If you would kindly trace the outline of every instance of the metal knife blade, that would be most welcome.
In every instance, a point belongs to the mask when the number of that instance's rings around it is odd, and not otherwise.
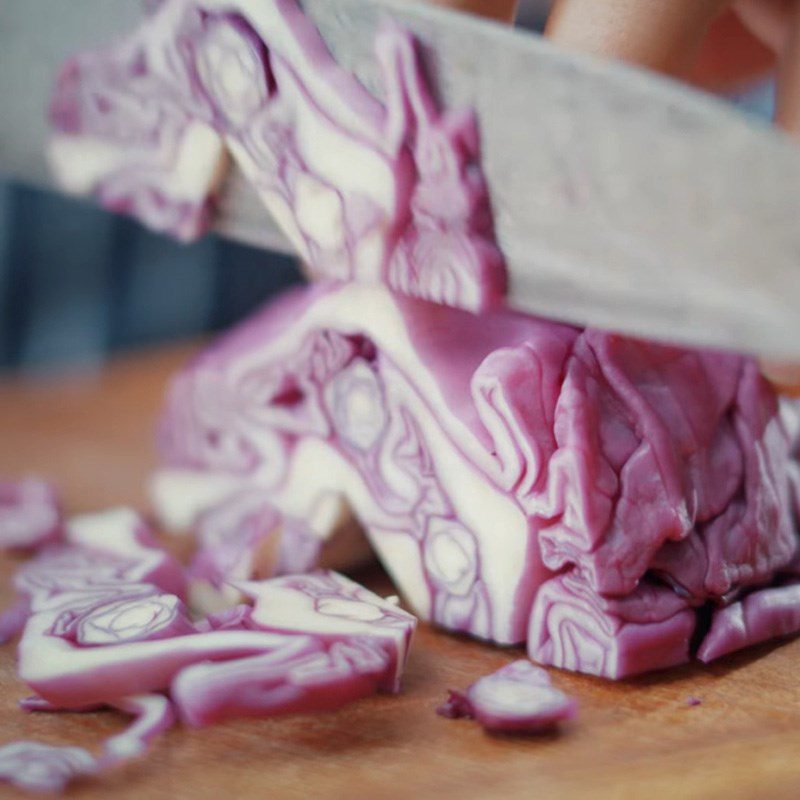
[[[511,272],[511,305],[522,310],[656,338],[800,357],[800,151],[787,138],[716,100],[665,79],[629,67],[562,52],[541,38],[482,20],[402,0],[302,0],[338,61],[377,94],[381,93],[372,40],[379,23],[389,15],[414,32],[422,43],[426,64],[443,103],[449,107],[473,106],[477,111],[498,236]],[[137,17],[137,3],[109,4],[103,0],[73,0],[68,4],[29,0],[24,4],[0,4],[0,92],[5,106],[0,121],[0,166],[28,179],[47,180],[41,151],[45,136],[42,114],[55,67],[67,54],[129,27]],[[231,175],[218,226],[225,233],[267,248],[289,248],[239,174]]]

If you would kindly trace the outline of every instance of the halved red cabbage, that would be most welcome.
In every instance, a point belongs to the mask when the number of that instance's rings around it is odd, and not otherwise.
[[[54,488],[44,480],[30,477],[19,481],[0,480],[0,550],[31,550],[56,541],[61,535],[62,516],[60,500]]]
[[[262,492],[246,489],[234,493],[220,504],[213,506],[198,516],[194,527],[198,548],[189,570],[190,577],[195,580],[204,580],[218,588],[231,581],[270,577],[275,574],[302,573],[314,568],[319,560],[322,542],[304,521],[284,518]]]
[[[502,643],[527,641],[533,659],[614,678],[687,661],[704,607],[722,607],[754,590],[768,587],[791,569],[799,546],[791,502],[796,493],[792,405],[780,406],[752,360],[732,355],[681,349],[548,322],[504,310],[473,314],[393,294],[385,289],[353,285],[318,285],[283,297],[220,340],[173,381],[159,436],[164,465],[154,479],[155,503],[167,517],[174,501],[187,509],[181,486],[225,486],[232,497],[256,491],[287,517],[309,518],[322,497],[346,497],[384,564],[419,614],[445,627]],[[195,516],[203,513],[202,495],[196,492]]]
[[[60,184],[70,191],[95,193],[107,208],[130,213],[152,227],[186,239],[200,234],[206,226],[227,149],[313,272],[331,278],[386,282],[398,291],[475,310],[497,302],[505,291],[504,261],[495,244],[487,191],[480,168],[477,126],[470,112],[439,112],[424,81],[411,36],[390,26],[376,40],[376,56],[383,68],[383,105],[334,61],[318,33],[293,0],[165,0],[154,7],[136,31],[111,46],[74,57],[63,66],[51,105],[51,160]]]
[[[475,417],[469,398],[469,378],[495,344],[547,329],[547,325],[514,315],[496,317],[499,327],[468,328],[474,318],[465,313],[402,299],[382,290],[353,285],[340,288],[321,285],[285,299],[195,362],[195,367],[175,382],[161,443],[168,466],[155,480],[155,505],[169,517],[172,498],[183,504],[182,483],[239,481],[233,496],[247,489],[261,492],[286,516],[308,519],[327,496],[345,494],[378,551],[417,610],[450,627],[508,643],[524,640],[531,587],[527,577],[537,559],[525,515],[504,486],[492,484],[491,475],[500,480],[501,466],[468,427]],[[457,341],[461,357],[450,359],[452,382],[441,387],[468,412],[465,421],[452,414],[457,408],[438,392],[439,371],[435,360]],[[574,332],[564,327],[558,347],[565,357]],[[229,453],[248,452],[248,462],[228,458]],[[435,330],[428,313],[444,315]],[[288,409],[285,398],[291,384],[294,401]],[[362,320],[353,319],[357,307]]]
[[[523,659],[511,663],[491,674],[478,679],[463,692],[451,690],[447,700],[436,712],[448,718],[475,718],[487,731],[509,733],[539,733],[552,730],[560,723],[574,718],[577,713],[577,703],[552,685],[548,672]]]

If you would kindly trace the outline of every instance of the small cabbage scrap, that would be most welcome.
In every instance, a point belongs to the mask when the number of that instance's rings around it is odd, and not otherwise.
[[[89,777],[145,753],[151,740],[174,724],[174,715],[170,701],[162,695],[150,695],[122,699],[108,706],[135,717],[135,721],[121,733],[110,738],[104,743],[102,756],[96,757],[84,748],[52,746],[30,741],[20,741],[0,746],[0,778],[23,790],[34,792],[51,793],[61,792],[74,780]],[[26,710],[41,712],[62,711],[37,697],[25,704]],[[93,706],[84,710],[95,710],[103,706]]]
[[[510,733],[539,733],[552,730],[561,722],[573,719],[577,713],[577,705],[575,701],[553,686],[546,671],[522,659],[511,663],[491,674],[480,678],[463,692],[451,690],[448,699],[436,712],[442,716],[449,718],[473,718],[488,731]]]
[[[269,653],[220,664],[200,663],[184,669],[173,682],[172,693],[185,723],[196,727],[215,723],[232,717],[255,716],[273,716],[296,712],[335,710],[356,700],[375,693],[386,672],[387,662],[384,654],[367,643],[351,642],[336,642],[325,651],[304,652],[303,641],[298,639],[291,647]]]
[[[494,304],[504,295],[506,280],[503,258],[495,243],[487,189],[480,169],[477,125],[471,112],[439,112],[423,77],[413,39],[402,30],[387,26],[376,40],[376,56],[382,68],[385,107],[333,59],[318,33],[293,0],[165,0],[154,7],[136,31],[111,46],[78,55],[63,66],[51,104],[51,162],[60,184],[69,191],[94,193],[106,208],[132,214],[151,227],[188,240],[207,228],[227,150],[314,274],[332,278],[385,282],[398,291],[475,310]]]
[[[150,531],[138,514],[125,507],[73,518],[64,526],[63,541],[40,548],[38,555],[18,570],[13,583],[21,597],[6,615],[25,628],[20,645],[20,676],[25,680],[29,663],[48,656],[45,652],[48,641],[70,641],[76,645],[99,649],[117,643],[185,634],[195,630],[179,597],[171,592],[184,593],[185,583],[182,568],[173,557],[156,547]],[[0,747],[0,777],[25,790],[54,792],[63,789],[71,780],[92,775],[145,752],[151,739],[172,724],[174,717],[170,701],[162,695],[143,696],[109,695],[99,684],[84,702],[74,702],[67,691],[47,697],[37,695],[22,702],[20,707],[29,711],[93,710],[107,706],[137,717],[131,726],[105,743],[102,754],[97,758],[82,748],[49,746],[32,742],[17,742]]]
[[[710,629],[698,651],[698,658],[704,662],[709,662],[736,650],[774,639],[800,633],[800,583],[795,581],[784,585],[758,590],[733,603],[714,612]]]
[[[146,524],[136,512],[126,507],[74,517],[66,523],[63,542],[40,550],[36,557],[22,566],[14,577],[14,587],[27,604],[29,613],[62,611],[72,615],[124,597],[154,594],[160,590],[182,596],[185,590],[185,580],[182,568],[175,558],[156,546],[152,533]]]
[[[243,590],[255,603],[250,620],[261,630],[319,636],[332,643],[349,638],[371,642],[385,654],[387,668],[383,677],[382,691],[396,692],[400,691],[400,679],[407,659],[415,624],[415,618],[399,607],[395,599],[383,599],[348,578],[330,570],[304,575],[293,575],[260,582],[250,582],[240,585]]]
[[[333,710],[376,691],[398,692],[415,624],[414,618],[391,602],[382,599],[336,572],[323,572],[248,583],[240,588],[255,601],[253,611],[242,621],[245,627],[291,636],[290,645],[272,652],[223,663],[200,663],[182,670],[172,683],[171,695],[184,721],[197,727],[234,716],[266,716],[311,710]]]
[[[193,592],[206,592],[210,607],[239,599],[225,582],[307,568],[336,529],[334,508],[346,503],[365,528],[379,557],[420,614],[444,627],[501,643],[528,642],[529,654],[545,662],[614,678],[680,663],[691,657],[700,618],[713,617],[701,658],[796,629],[795,595],[782,586],[797,559],[800,482],[797,406],[779,403],[752,360],[730,354],[678,348],[557,324],[502,309],[505,275],[482,171],[477,126],[473,114],[436,108],[412,36],[390,25],[376,39],[383,103],[340,67],[294,0],[159,0],[136,30],[113,46],[80,55],[64,65],[52,100],[52,161],[63,186],[95,192],[109,208],[130,211],[156,228],[190,239],[204,228],[225,153],[230,153],[315,275],[353,283],[323,285],[287,296],[223,339],[174,381],[160,435],[164,466],[154,480],[154,500],[164,521],[196,524],[202,546],[192,567]],[[148,691],[190,665],[194,645],[211,661],[250,657],[298,666],[253,640],[267,632],[224,624],[186,635],[183,608],[140,580],[119,608],[109,606],[101,586],[47,621],[52,657],[97,673],[97,685],[115,693],[116,669],[74,637],[127,636],[138,613],[149,621],[144,641],[121,641],[115,654],[151,652],[130,692]],[[45,697],[64,681],[23,658]],[[228,685],[222,668],[213,663],[193,674],[217,688]],[[175,647],[169,669],[161,655],[164,641]],[[368,652],[333,661],[367,664]],[[2,626],[12,630],[18,610]]]
[[[56,541],[61,535],[62,519],[60,501],[57,493],[51,485],[40,479],[30,477],[20,481],[0,480],[0,549],[19,550],[25,551],[34,549]]]
[[[540,662],[614,678],[680,664],[692,657],[698,620],[717,608],[721,626],[728,605],[783,582],[798,557],[795,405],[779,403],[752,360],[734,355],[678,348],[550,322],[500,309],[476,315],[363,285],[318,284],[286,295],[222,338],[173,380],[160,429],[162,466],[153,478],[153,495],[158,512],[169,519],[173,506],[198,521],[210,512],[197,485],[219,486],[215,506],[249,495],[265,497],[286,518],[311,520],[324,498],[339,496],[349,503],[376,552],[417,613],[443,627],[504,644],[527,642],[530,657]],[[756,612],[741,645],[793,628],[791,592],[782,590],[788,608],[781,620]]]
[[[71,781],[94,774],[97,768],[95,759],[85,748],[75,747],[58,747],[30,741],[19,741],[0,746],[0,781],[6,781],[22,790],[39,793],[55,793],[64,790]]]

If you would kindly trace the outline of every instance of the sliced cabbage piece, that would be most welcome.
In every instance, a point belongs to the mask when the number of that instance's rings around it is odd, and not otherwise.
[[[522,658],[505,666],[491,674],[480,678],[463,691],[450,690],[447,700],[436,712],[447,718],[473,718],[488,731],[502,733],[540,733],[554,730],[560,723],[573,719],[577,713],[577,703],[560,690],[553,686],[547,672]]]
[[[480,168],[478,130],[471,112],[438,111],[426,83],[412,37],[389,25],[378,36],[374,47],[383,71],[383,105],[333,60],[321,37],[293,0],[165,0],[156,6],[135,31],[112,45],[76,56],[63,66],[51,104],[52,139],[49,153],[57,179],[66,190],[97,195],[105,207],[132,214],[152,228],[189,240],[206,230],[229,152],[314,275],[385,283],[402,292],[473,310],[493,305],[503,296],[506,284],[504,261],[495,243],[487,189]]]

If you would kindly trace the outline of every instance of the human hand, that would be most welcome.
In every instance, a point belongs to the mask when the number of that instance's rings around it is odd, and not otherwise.
[[[546,33],[554,40],[566,46],[604,56],[622,59],[686,79],[706,88],[715,89],[731,88],[773,68],[777,69],[776,123],[791,135],[800,137],[800,0],[557,0],[549,18]],[[800,365],[763,359],[762,373],[781,392],[800,396]]]

